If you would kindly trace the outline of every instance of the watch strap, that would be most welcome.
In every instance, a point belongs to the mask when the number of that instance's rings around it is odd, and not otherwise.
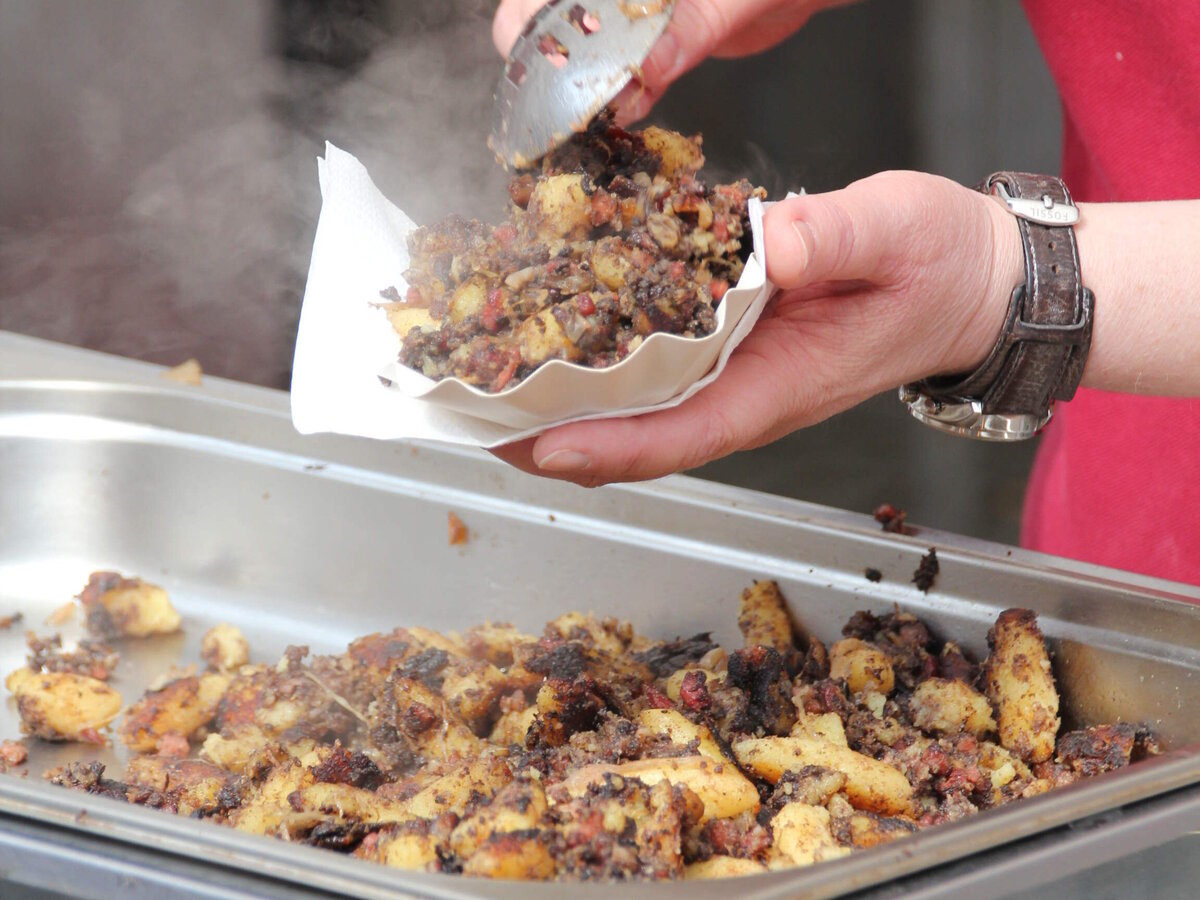
[[[918,386],[935,399],[981,398],[984,414],[1013,414],[1044,415],[1054,400],[1070,400],[1080,381],[1090,345],[1094,298],[1082,283],[1076,240],[1071,226],[1078,216],[1063,181],[1051,176],[999,171],[979,186],[980,190],[998,194],[1017,218],[1026,263],[1026,281],[1014,289],[1001,335],[983,365],[967,375],[930,377]]]

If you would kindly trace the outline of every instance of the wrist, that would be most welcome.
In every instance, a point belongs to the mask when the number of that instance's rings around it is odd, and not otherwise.
[[[1012,292],[1026,278],[1024,253],[1017,221],[999,202],[989,196],[973,191],[972,195],[986,212],[990,237],[990,251],[980,262],[986,269],[982,290],[969,316],[960,343],[953,351],[955,367],[947,372],[965,372],[974,370],[987,358],[1003,328]]]

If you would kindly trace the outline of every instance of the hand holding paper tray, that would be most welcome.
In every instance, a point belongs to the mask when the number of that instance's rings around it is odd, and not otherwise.
[[[491,447],[532,436],[550,427],[579,419],[625,416],[676,406],[717,377],[734,349],[758,319],[774,287],[765,279],[761,231],[763,204],[752,198],[749,209],[755,249],[737,285],[727,291],[717,310],[717,328],[702,339],[655,333],[626,359],[608,369],[593,369],[556,360],[546,363],[517,386],[493,395],[452,378],[436,382],[396,361],[400,342],[377,303],[380,289],[394,285],[404,291],[400,276],[408,267],[407,235],[416,225],[381,194],[358,159],[328,144],[325,160],[318,160],[323,199],[297,339],[292,389],[292,414],[295,427],[303,433],[332,432],[386,439],[420,438]]]

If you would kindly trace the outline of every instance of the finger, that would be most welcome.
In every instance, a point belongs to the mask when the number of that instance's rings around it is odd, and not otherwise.
[[[492,31],[494,44],[502,56],[507,57],[512,47],[528,19],[544,4],[546,0],[502,0],[493,18]]]
[[[551,430],[537,439],[532,448],[532,459],[540,473],[592,485],[606,482],[644,480],[691,468],[744,447],[760,445],[763,434],[777,434],[780,420],[790,418],[796,404],[767,353],[754,348],[758,335],[751,335],[731,358],[725,370],[715,382],[676,408],[635,417],[576,423]]]
[[[856,281],[879,282],[894,272],[898,248],[904,247],[920,201],[912,196],[914,186],[910,173],[892,172],[859,181],[842,190],[787,199],[770,207],[764,217],[764,238],[769,278],[781,288],[788,289],[823,281]]]
[[[537,466],[532,457],[532,448],[537,438],[530,438],[523,440],[488,449],[490,453],[505,462],[522,471],[532,474],[540,474]]]

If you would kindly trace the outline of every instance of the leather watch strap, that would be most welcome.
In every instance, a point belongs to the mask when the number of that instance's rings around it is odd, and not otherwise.
[[[1030,201],[1044,205],[1033,210],[1039,220],[1054,221],[1058,210],[1073,210],[1071,198],[1064,184],[1055,177],[1003,171],[991,176],[979,188],[988,193],[999,191],[1016,215],[1025,254],[1026,281],[1014,289],[1002,334],[984,364],[966,376],[944,376],[927,379],[920,387],[934,398],[981,398],[983,413],[1043,415],[1054,400],[1070,400],[1079,384],[1090,344],[1093,297],[1082,284],[1077,247],[1073,230],[1063,221],[1046,226],[1017,210],[1021,202],[1028,210]]]

